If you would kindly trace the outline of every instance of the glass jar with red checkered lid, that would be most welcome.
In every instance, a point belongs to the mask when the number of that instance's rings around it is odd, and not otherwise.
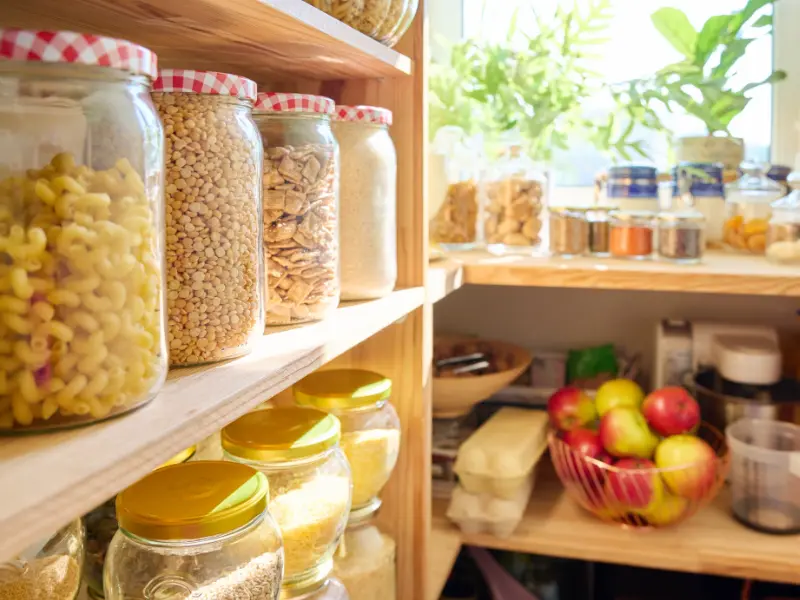
[[[331,99],[312,95],[270,92],[259,94],[253,113],[264,143],[263,213],[265,266],[268,289],[266,325],[279,325],[324,319],[338,306],[340,294],[339,261],[339,149],[330,126],[335,104]]]
[[[0,433],[14,433],[74,426],[107,418],[138,407],[153,398],[163,383],[167,365],[164,330],[163,203],[164,153],[163,130],[149,95],[156,73],[156,57],[151,51],[127,41],[80,33],[0,29]]]

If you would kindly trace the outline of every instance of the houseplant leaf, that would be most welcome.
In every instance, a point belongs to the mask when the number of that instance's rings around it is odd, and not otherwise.
[[[665,7],[654,12],[651,16],[651,20],[656,28],[674,48],[690,60],[694,59],[696,45],[698,34],[683,11],[675,8]]]
[[[697,67],[703,67],[720,43],[723,34],[727,29],[733,17],[732,15],[717,15],[709,18],[704,24],[697,38],[695,54],[693,64]]]

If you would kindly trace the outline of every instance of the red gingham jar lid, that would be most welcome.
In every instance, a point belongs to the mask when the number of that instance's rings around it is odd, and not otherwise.
[[[0,28],[0,60],[53,63],[68,63],[112,68],[138,75],[144,75],[155,80],[157,73],[157,59],[155,54],[148,49],[128,41],[102,36],[64,31],[44,31]]]
[[[289,93],[264,92],[259,94],[254,109],[255,111],[274,112],[301,112],[314,113],[334,115],[335,103],[332,99],[321,96],[303,94]]]
[[[356,106],[342,105],[337,105],[334,119],[338,121],[357,122],[387,125],[391,125],[393,116],[392,111],[381,107],[365,106],[360,105]]]
[[[209,71],[200,71],[180,69],[161,69],[158,73],[158,78],[153,85],[153,92],[175,92],[231,96],[255,102],[257,87],[254,81],[238,75]]]

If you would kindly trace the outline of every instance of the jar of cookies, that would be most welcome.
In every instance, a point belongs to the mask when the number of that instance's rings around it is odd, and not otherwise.
[[[153,98],[165,128],[166,148],[166,234],[168,341],[171,366],[189,366],[233,358],[248,353],[263,332],[264,293],[260,230],[262,149],[259,133],[252,118],[252,105],[255,100],[256,84],[248,79],[231,74],[165,68],[154,85]]]
[[[338,306],[340,294],[338,223],[339,201],[339,149],[331,129],[331,120],[335,107],[333,100],[319,96],[272,92],[259,94],[254,111],[255,120],[263,139],[264,151],[263,200],[264,258],[268,286],[266,320],[267,325],[283,325],[323,319]]]
[[[726,219],[724,225],[724,240],[726,249],[736,252],[747,252],[755,254],[765,254],[767,232],[771,214],[771,203],[785,195],[781,185],[767,177],[767,167],[753,163],[745,163],[741,165],[742,175],[739,180],[726,186]]]

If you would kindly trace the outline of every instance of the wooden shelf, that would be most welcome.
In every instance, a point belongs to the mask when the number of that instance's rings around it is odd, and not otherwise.
[[[438,600],[462,546],[461,537],[458,531],[447,527],[437,527],[435,514],[433,526],[429,542],[429,565],[428,580],[426,588],[426,600]]]
[[[426,284],[427,292],[427,298],[430,303],[435,303],[442,299],[451,293],[462,287],[464,283],[464,270],[460,261],[447,258],[430,262],[428,272],[428,279]]]
[[[31,543],[91,509],[143,476],[174,454],[208,436],[250,409],[291,385],[320,366],[412,312],[424,303],[424,290],[420,287],[396,291],[381,300],[345,304],[328,320],[310,325],[279,328],[264,337],[252,353],[242,358],[202,367],[172,371],[164,388],[155,400],[138,411],[98,425],[47,435],[0,439],[0,562],[14,555]]]
[[[777,536],[758,533],[739,524],[730,514],[728,490],[724,490],[714,502],[687,521],[675,527],[642,531],[627,530],[601,521],[582,509],[567,496],[554,474],[546,473],[544,480],[538,482],[523,520],[510,537],[502,539],[487,535],[461,536],[463,543],[481,547],[651,568],[800,584],[800,536]],[[433,500],[433,530],[455,531],[445,515],[447,502]]]
[[[38,29],[64,29],[104,34],[131,40],[157,52],[160,66],[224,71],[250,77],[259,82],[299,77],[320,80],[396,77],[411,73],[412,62],[409,58],[371,39],[301,0],[28,0],[0,3],[0,20],[4,27],[18,27]]]

